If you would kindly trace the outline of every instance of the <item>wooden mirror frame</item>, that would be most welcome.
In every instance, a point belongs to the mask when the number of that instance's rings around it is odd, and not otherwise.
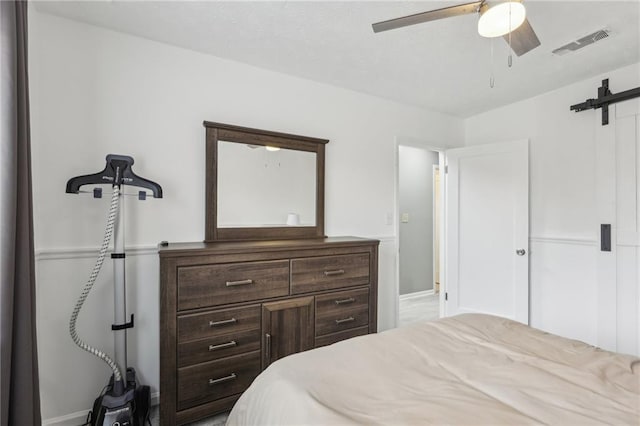
[[[308,137],[205,121],[202,123],[206,129],[206,157],[205,242],[224,241],[248,241],[252,240],[324,238],[324,207],[325,145],[329,140]],[[256,145],[266,145],[295,150],[312,152],[316,153],[316,183],[315,226],[303,226],[219,228],[217,223],[218,151],[218,140]]]

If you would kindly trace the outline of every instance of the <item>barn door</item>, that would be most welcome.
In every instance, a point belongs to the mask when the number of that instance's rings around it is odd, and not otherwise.
[[[445,316],[471,312],[489,313],[529,323],[528,234],[528,140],[514,142],[484,145],[455,149],[446,151],[446,233],[445,279],[446,293]]]
[[[609,106],[609,125],[601,126],[601,112],[595,113],[597,159],[596,170],[596,197],[598,208],[598,229],[600,237],[597,260],[598,280],[598,316],[597,345],[605,349],[639,355],[640,351],[640,212],[639,205],[640,199],[640,99],[634,99]]]

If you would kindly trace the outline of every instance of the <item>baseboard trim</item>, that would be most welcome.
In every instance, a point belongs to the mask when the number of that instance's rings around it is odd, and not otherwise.
[[[85,410],[63,416],[43,420],[42,425],[45,426],[76,426],[85,424],[88,414],[89,410]]]
[[[86,421],[88,414],[91,409],[85,409],[87,410],[80,411],[66,415],[48,419],[43,420],[42,425],[45,426],[73,426],[84,425]],[[159,404],[159,392],[151,393],[151,407],[155,406]]]
[[[416,298],[427,296],[434,295],[435,293],[433,289],[429,290],[410,293],[402,295],[399,295],[399,299],[400,301],[404,301]]]

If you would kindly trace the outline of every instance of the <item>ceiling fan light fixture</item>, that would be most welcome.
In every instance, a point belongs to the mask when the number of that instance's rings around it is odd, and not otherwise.
[[[490,38],[495,37],[499,37],[517,29],[525,21],[526,15],[526,11],[524,6],[521,2],[517,1],[506,1],[491,5],[490,1],[483,3],[480,9],[480,17],[478,23],[478,31],[481,36]]]

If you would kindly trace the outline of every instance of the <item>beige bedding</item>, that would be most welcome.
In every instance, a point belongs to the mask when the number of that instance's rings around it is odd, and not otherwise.
[[[610,424],[617,425],[640,425],[640,358],[607,352],[580,342],[545,333],[506,319],[478,314],[467,314],[431,322],[426,322],[373,335],[359,337],[281,359],[264,371],[238,401],[228,419],[228,425],[328,425],[351,424],[418,425],[432,424],[491,425],[549,424],[560,425]]]

